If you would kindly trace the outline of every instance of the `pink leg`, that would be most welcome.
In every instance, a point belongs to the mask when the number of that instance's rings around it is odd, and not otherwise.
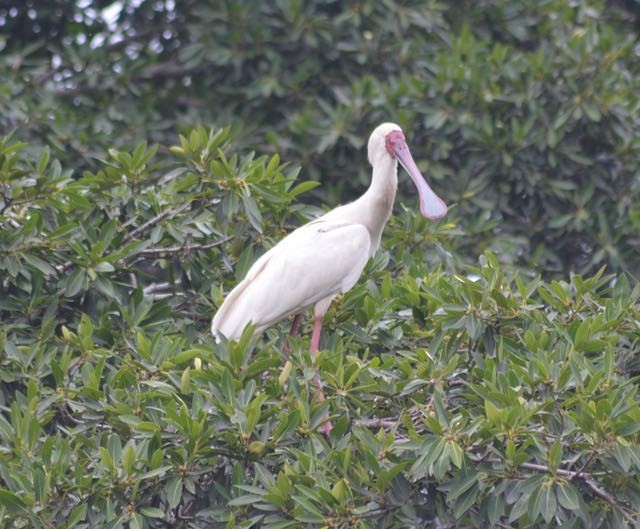
[[[318,355],[321,332],[323,321],[323,316],[315,316],[313,325],[310,349],[315,361]],[[316,388],[316,397],[319,402],[325,401],[325,396],[322,390],[322,386],[319,374],[317,372],[313,377],[312,382]],[[319,431],[328,435],[332,429],[332,425],[330,421],[327,421],[319,427]]]
[[[302,322],[303,316],[304,314],[300,313],[295,315],[292,324],[289,334],[289,336],[295,336],[299,329]],[[282,352],[285,357],[289,357],[290,347],[288,337],[286,337],[282,347]]]
[[[314,319],[310,348],[310,349],[314,356],[314,361],[317,357],[317,354],[319,350],[319,345],[322,327],[323,321],[323,316],[316,316]]]

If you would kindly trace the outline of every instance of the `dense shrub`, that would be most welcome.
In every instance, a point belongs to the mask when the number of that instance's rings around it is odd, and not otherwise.
[[[256,342],[248,334],[238,343],[214,345],[207,328],[227,282],[242,275],[254,257],[287,227],[289,214],[303,218],[313,211],[293,200],[314,183],[295,183],[296,170],[283,166],[277,157],[237,156],[228,143],[228,132],[196,129],[170,149],[178,159],[170,171],[154,167],[154,149],[142,144],[132,152],[112,150],[100,170],[75,179],[43,149],[34,165],[23,157],[26,147],[5,137],[0,147],[3,190],[0,266],[0,339],[4,353],[0,360],[0,519],[5,527],[391,527],[444,526],[628,526],[640,510],[639,401],[635,384],[639,290],[624,276],[573,277],[551,283],[506,273],[491,252],[481,257],[478,267],[463,266],[447,257],[450,224],[427,224],[408,209],[392,220],[385,239],[395,252],[383,251],[369,264],[365,279],[335,303],[329,312],[318,366],[312,364],[306,337],[293,341],[291,364],[283,366],[279,350],[285,333],[277,326]],[[328,401],[316,403],[308,383],[317,366],[326,382]],[[336,425],[327,439],[316,431],[327,408]],[[424,260],[425,253],[441,255],[441,262]]]
[[[306,177],[332,184],[316,192],[320,201],[334,203],[351,197],[367,182],[368,172],[360,151],[365,137],[379,121],[396,121],[404,126],[428,173],[448,201],[458,205],[450,215],[466,232],[454,242],[459,252],[470,262],[489,248],[503,261],[540,269],[548,276],[562,276],[567,270],[593,273],[606,263],[611,271],[638,272],[638,221],[637,196],[640,72],[634,2],[494,1],[441,3],[436,1],[338,2],[289,0],[280,2],[122,2],[117,23],[106,24],[98,15],[104,3],[87,1],[91,9],[52,1],[50,9],[16,2],[13,18],[8,7],[0,15],[9,34],[0,66],[4,72],[0,94],[1,123],[16,128],[17,137],[53,146],[56,156],[76,168],[96,169],[107,148],[127,148],[145,139],[170,144],[176,127],[232,123],[243,146],[274,152],[303,165]],[[33,43],[35,29],[43,41]]]
[[[275,2],[50,1],[4,2],[0,12],[0,526],[21,528],[310,527],[634,527],[640,515],[640,404],[638,396],[638,163],[640,152],[638,18],[633,1],[338,2],[286,0]],[[254,341],[248,333],[237,343],[215,344],[209,333],[209,321],[225,295],[260,254],[295,226],[362,191],[370,176],[362,146],[374,125],[385,119],[402,123],[418,164],[451,206],[447,219],[431,224],[414,213],[415,199],[401,193],[380,250],[354,289],[335,301],[327,315],[319,362],[312,361],[307,334],[293,340],[290,363],[281,362],[285,322]],[[317,403],[308,384],[317,369],[326,383],[327,401]],[[327,438],[316,431],[328,410],[335,426]],[[113,22],[101,15],[108,6],[118,15]]]

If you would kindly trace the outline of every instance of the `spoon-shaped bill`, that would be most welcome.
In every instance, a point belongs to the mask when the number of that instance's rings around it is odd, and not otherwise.
[[[420,203],[420,210],[422,215],[427,218],[433,220],[439,219],[445,216],[448,210],[447,206],[444,202],[431,188],[424,179],[416,165],[405,141],[397,141],[393,147],[396,158],[407,172],[413,181],[418,191]]]

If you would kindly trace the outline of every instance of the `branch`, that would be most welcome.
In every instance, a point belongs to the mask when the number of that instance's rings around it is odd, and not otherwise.
[[[613,507],[618,509],[624,518],[631,523],[633,527],[637,527],[638,520],[626,511],[612,496],[599,486],[597,482],[583,473],[580,477],[591,490],[606,501],[610,503]]]
[[[579,471],[571,471],[559,468],[554,472],[570,479],[580,479],[597,495],[602,498],[620,511],[624,518],[635,526],[637,520],[620,505],[617,500],[604,490],[600,486],[593,478],[590,474],[588,474],[582,469]],[[538,464],[525,462],[520,465],[521,468],[546,473],[554,473],[548,466]]]
[[[149,294],[148,296],[151,300],[156,301],[169,298],[184,297],[186,297],[186,294],[179,292],[174,293],[172,292],[159,292],[161,293]],[[181,312],[183,315],[182,311]]]
[[[590,453],[590,454],[587,459],[581,467],[577,472],[575,477],[579,477],[584,472],[591,462],[596,455],[596,451],[595,450]],[[574,478],[569,478],[572,479]]]
[[[181,284],[181,280],[179,279],[173,283],[167,282],[157,283],[153,283],[145,287],[144,287],[143,291],[144,295],[149,295],[172,287],[175,285]]]
[[[184,208],[184,205],[183,208],[173,209],[169,209],[165,210],[134,230],[128,234],[123,238],[123,245],[129,242],[134,239],[137,235],[150,227],[156,224],[161,220],[166,217],[173,214],[177,214],[180,210]],[[69,260],[62,264],[56,267],[59,272],[63,272],[69,268],[75,263]]]
[[[164,254],[171,254],[183,252],[188,253],[193,250],[205,250],[217,247],[233,239],[233,236],[228,236],[220,240],[204,244],[184,244],[180,246],[161,248],[147,248],[135,254],[136,260],[133,264],[144,259],[146,256],[154,256]],[[72,261],[67,261],[61,265],[55,267],[60,274],[75,264]],[[132,287],[136,288],[137,285],[132,281]]]
[[[586,473],[584,467],[577,471],[573,471],[559,468],[554,471],[549,467],[541,464],[524,462],[519,465],[518,468],[549,474],[557,474],[568,478],[569,480],[578,479],[584,482],[592,491],[595,494],[607,502],[621,513],[623,517],[635,527],[637,520],[611,495],[603,489],[590,473]],[[399,423],[394,420],[375,418],[377,419],[366,419],[356,420],[355,424],[370,428],[383,428],[388,431]],[[493,458],[488,460],[485,455],[478,454],[471,452],[467,452],[467,455],[473,462],[502,463],[503,461]],[[400,445],[404,444],[410,440],[404,437],[398,437],[395,442]]]
[[[565,477],[571,480],[575,478],[581,480],[598,496],[606,501],[615,508],[618,509],[624,518],[635,526],[637,521],[632,515],[627,512],[623,506],[618,503],[616,499],[604,490],[595,480],[592,474],[585,473],[583,468],[577,472],[559,468],[554,471],[546,465],[524,462],[519,465],[519,468],[550,474],[554,473]],[[502,461],[495,459],[487,460],[483,457],[475,454],[466,454],[474,461],[484,461],[490,463],[498,463]]]
[[[183,251],[188,252],[192,250],[204,250],[217,247],[233,239],[233,236],[228,236],[220,240],[204,244],[185,244],[178,246],[159,248],[149,248],[142,250],[135,255],[140,256],[152,256],[162,254],[170,254],[179,253]]]
[[[123,243],[127,243],[134,239],[137,235],[158,223],[163,219],[169,216],[174,216],[185,209],[191,204],[186,204],[178,208],[165,210],[154,217],[128,234],[123,238]]]
[[[73,261],[68,260],[61,265],[58,265],[55,267],[58,273],[62,273],[66,271],[68,269],[75,264]]]
[[[387,431],[392,428],[398,425],[398,421],[394,420],[378,418],[372,419],[359,419],[355,421],[355,424],[367,428],[378,429],[382,428]]]

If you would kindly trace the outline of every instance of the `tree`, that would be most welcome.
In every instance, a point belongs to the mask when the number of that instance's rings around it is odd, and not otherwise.
[[[87,2],[52,2],[44,6],[18,2],[2,11],[9,38],[5,43],[4,127],[17,130],[18,138],[50,145],[63,163],[68,160],[77,170],[96,169],[107,148],[119,148],[145,140],[167,145],[174,141],[175,131],[198,125],[234,126],[240,146],[275,153],[303,165],[307,176],[333,184],[326,193],[316,192],[316,199],[334,202],[351,198],[367,181],[367,168],[357,162],[363,139],[382,120],[398,120],[430,161],[428,172],[450,201],[458,205],[451,218],[465,230],[456,247],[471,261],[487,247],[505,262],[540,267],[549,275],[597,270],[601,266],[637,273],[638,214],[635,202],[638,150],[638,63],[635,51],[637,19],[631,3],[592,2],[571,7],[564,2],[475,2],[445,6],[435,2],[346,3],[342,2],[222,2],[212,6],[205,2]],[[112,18],[104,21],[105,8]]]
[[[416,527],[522,526],[631,527],[637,517],[640,460],[636,354],[639,286],[630,273],[637,271],[638,65],[633,37],[638,24],[629,3],[501,2],[243,2],[85,2],[0,6],[0,124],[6,132],[0,141],[0,454],[0,519],[6,527]],[[404,125],[416,158],[453,208],[445,220],[429,224],[400,203],[386,230],[381,252],[370,262],[360,284],[331,306],[319,364],[313,367],[306,337],[292,341],[291,368],[281,365],[282,328],[271,329],[260,339],[215,345],[207,329],[221,298],[264,250],[319,209],[360,192],[369,178],[361,144],[373,125],[389,118]],[[315,402],[308,375],[317,367],[326,383],[327,402]],[[328,408],[336,425],[327,439],[315,431]]]

